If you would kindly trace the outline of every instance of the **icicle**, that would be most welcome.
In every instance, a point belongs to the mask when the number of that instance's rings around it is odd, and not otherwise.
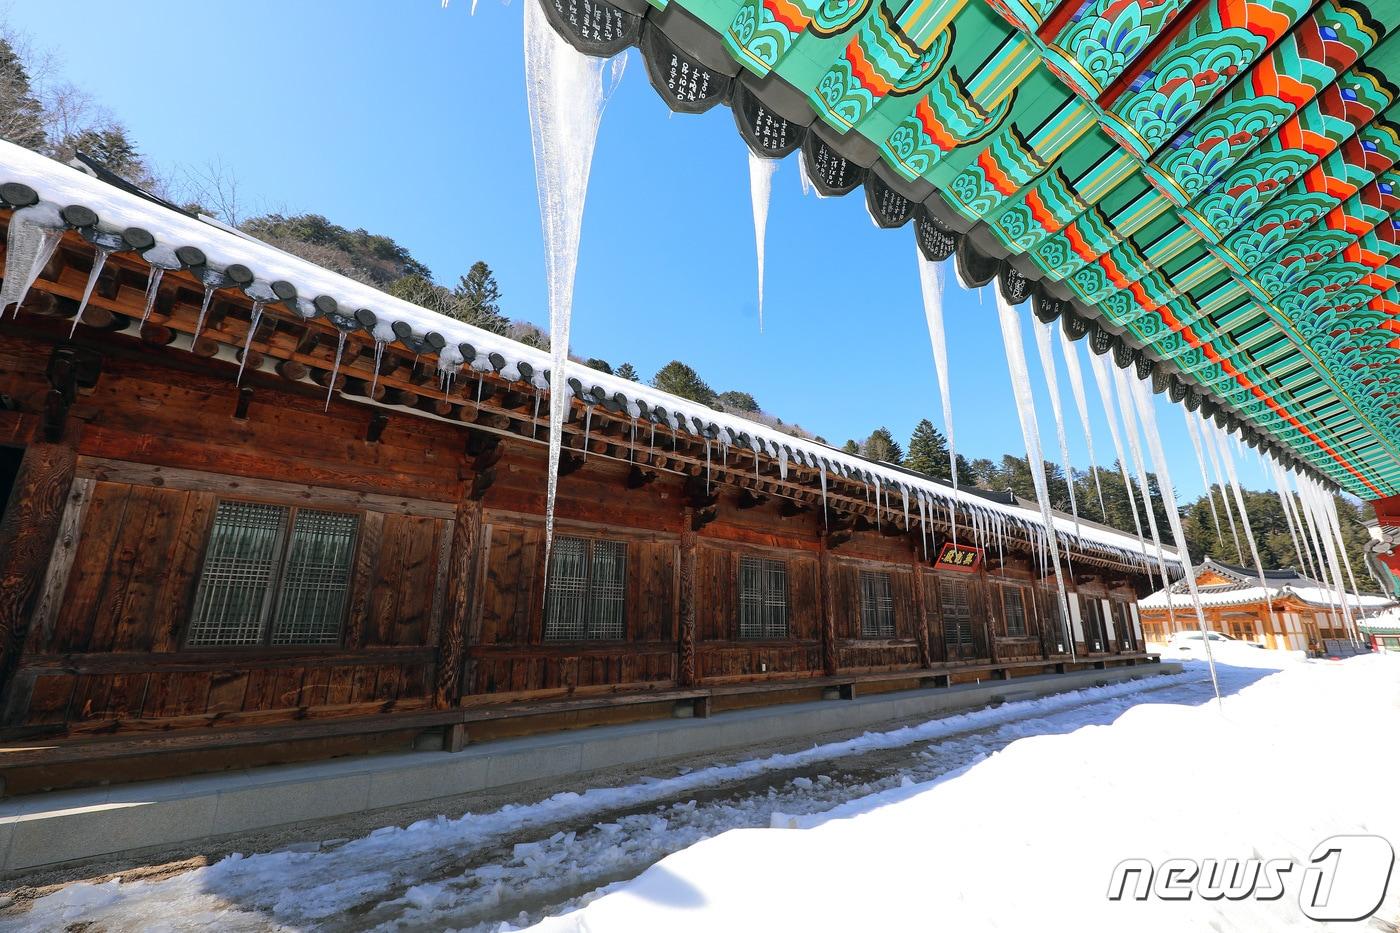
[[[1171,603],[1171,580],[1167,571],[1160,533],[1152,503],[1150,486],[1138,436],[1138,421],[1135,412],[1133,385],[1137,380],[1131,379],[1125,371],[1114,366],[1113,371],[1122,401],[1121,408],[1128,445],[1134,468],[1138,476],[1141,495],[1168,605],[1169,617],[1175,623],[1175,610]]]
[[[1205,615],[1197,588],[1191,559],[1181,522],[1167,460],[1164,454],[1152,404],[1151,394],[1144,383],[1139,380],[1128,388],[1141,419],[1170,526],[1182,564],[1192,602],[1196,612],[1198,628],[1202,635],[1213,688],[1219,705],[1221,697]],[[1125,399],[1125,406],[1130,402]]]
[[[780,478],[785,483],[788,475],[788,462],[787,451],[785,447],[780,447],[778,453],[778,462]]]
[[[1263,571],[1262,564],[1252,530],[1246,505],[1238,479],[1232,453],[1224,442],[1224,436],[1218,431],[1216,435],[1219,444],[1221,459],[1225,466],[1243,528],[1259,578],[1261,586],[1264,590],[1268,607],[1272,612],[1272,597]]]
[[[151,313],[158,294],[159,287],[164,271],[163,267],[153,265],[149,274],[148,283],[142,314],[138,328],[138,332],[143,328]]]
[[[1060,333],[1062,355],[1065,361],[1073,396],[1084,434],[1090,467],[1090,471],[1095,487],[1101,515],[1106,524],[1108,518],[1102,494],[1101,484],[1093,442],[1091,422],[1077,344],[1061,328]]]
[[[1298,573],[1303,574],[1308,572],[1299,536],[1299,530],[1295,525],[1294,516],[1282,471],[1278,464],[1271,460],[1266,464],[1271,474],[1289,532],[1294,547]]]
[[[373,373],[369,396],[374,399],[383,356],[387,342],[375,337],[374,344]],[[535,398],[538,404],[538,393]]]
[[[1108,361],[1103,357],[1090,352],[1089,357],[1090,367],[1104,407],[1121,477],[1123,481],[1139,544],[1146,555],[1147,549],[1143,534],[1132,483],[1129,476],[1128,465],[1117,421],[1116,394],[1112,387]]]
[[[951,477],[955,489],[959,484],[951,399],[949,388],[949,374],[944,323],[943,304],[945,277],[942,264],[928,261],[916,247],[916,259],[918,265],[922,297],[941,400],[945,434],[948,441]],[[956,514],[952,513],[954,535],[956,535]]]
[[[1338,542],[1338,548],[1351,585],[1353,595],[1356,599],[1359,608],[1360,602],[1360,596],[1359,591],[1350,561],[1341,527],[1340,517],[1337,511],[1335,497],[1323,491],[1325,507]]]
[[[43,204],[17,211],[12,215],[8,230],[3,284],[0,284],[0,319],[11,304],[15,305],[15,317],[31,288],[53,255],[64,232],[64,226],[56,210]]]
[[[537,435],[539,419],[539,413],[542,397],[541,389],[535,386],[534,395],[534,401],[532,423],[532,439],[536,439]]]
[[[1066,585],[1059,558],[1059,548],[1054,533],[1054,521],[1051,512],[1034,401],[1025,354],[1020,322],[1017,312],[997,290],[995,297],[1007,361],[1016,400],[1017,410],[1043,524],[1047,532],[1060,603],[1062,623],[1067,626],[1070,618]]]
[[[564,419],[569,405],[567,374],[573,289],[587,187],[601,115],[612,89],[604,90],[602,61],[580,54],[550,26],[540,3],[525,3],[524,51],[527,100],[545,256],[552,360],[545,528],[545,572],[548,576]],[[619,81],[627,58],[624,54],[611,64],[612,87]]]
[[[1081,534],[1075,489],[1074,472],[1069,452],[1051,339],[1052,324],[1037,321],[1033,318],[1031,322],[1050,398],[1053,415],[1056,423],[1057,438],[1065,473],[1076,534]]]
[[[903,506],[904,527],[907,532],[910,528],[909,491],[907,485],[901,484],[901,491]]]
[[[1236,550],[1237,563],[1243,564],[1243,550],[1239,537],[1233,509],[1226,491],[1227,485],[1219,454],[1213,439],[1211,424],[1202,418],[1198,425],[1220,492],[1220,497],[1226,512]],[[1208,494],[1213,497],[1214,493],[1213,489],[1208,489]]]
[[[758,291],[758,320],[761,334],[764,325],[763,310],[765,257],[766,226],[772,187],[772,177],[779,164],[777,160],[761,158],[748,149],[752,209],[755,233]]]
[[[824,466],[819,472],[819,479],[821,491],[823,518],[823,527],[828,526],[827,507],[827,478]]]
[[[70,337],[74,334],[86,308],[107,260],[114,250],[99,246],[95,250],[93,262],[70,333]]]
[[[1223,535],[1219,521],[1210,479],[1208,473],[1199,429],[1195,418],[1188,408],[1182,405],[1182,410],[1187,429],[1195,454],[1213,519],[1217,537],[1223,540]]]
[[[1349,625],[1350,619],[1349,608],[1343,594],[1340,563],[1337,557],[1335,541],[1331,535],[1318,500],[1319,490],[1315,481],[1310,478],[1299,478],[1299,488],[1306,515],[1315,538],[1319,540],[1319,553],[1325,555],[1325,565],[1328,579],[1324,582],[1330,586],[1337,604],[1343,611],[1343,616]]]
[[[815,190],[806,168],[805,159],[800,156],[797,159],[798,172],[801,190],[804,196],[811,196]]]
[[[593,405],[585,405],[585,420],[584,418],[585,433],[583,440],[583,459],[587,460],[591,430],[591,418],[593,411]]]
[[[710,442],[708,438],[705,439],[705,488],[707,495],[711,487],[711,459]]]
[[[217,290],[217,286],[206,283],[204,288],[203,297],[198,315],[195,329],[193,335],[193,340],[197,341],[201,335],[214,294]]]
[[[917,492],[916,499],[919,512],[920,531],[924,560],[927,561],[929,557],[927,534],[928,527],[927,508],[926,498],[922,492]]]
[[[337,344],[332,371],[328,386],[324,409],[328,411],[335,389],[335,385],[347,337],[346,332],[338,330],[337,339]]]
[[[629,465],[634,463],[634,459],[636,440],[636,435],[637,419],[634,415],[630,420],[629,446],[628,449],[628,459]]]
[[[264,308],[265,302],[255,299],[252,304],[250,322],[239,364],[236,385],[241,384],[241,378],[249,355],[251,351],[251,344],[260,323]]]

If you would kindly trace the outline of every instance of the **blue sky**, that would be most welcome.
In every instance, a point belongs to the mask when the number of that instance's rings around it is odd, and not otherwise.
[[[474,17],[468,0],[396,0],[94,3],[89,0],[22,0],[0,10],[0,18],[59,59],[62,73],[125,122],[144,153],[160,169],[218,161],[237,175],[244,212],[318,212],[341,224],[393,236],[449,284],[479,258],[495,269],[510,316],[547,322],[542,249],[523,82],[522,3],[533,0],[480,0]],[[577,353],[633,363],[646,378],[673,357],[689,362],[716,390],[747,389],[768,410],[838,444],[885,424],[903,444],[920,417],[942,424],[910,232],[875,229],[859,195],[827,200],[802,196],[795,156],[777,170],[768,227],[764,333],[758,332],[754,246],[746,154],[726,107],[698,116],[672,115],[649,85],[636,50],[602,120],[585,217],[576,288],[572,346]],[[950,276],[946,308],[955,429],[960,452],[974,458],[1023,451],[994,305],[962,290]],[[1178,494],[1193,498],[1203,487],[1178,408],[1158,399],[1158,418]],[[1046,455],[1056,460],[1053,422],[1029,330],[1026,349],[1039,392]],[[1098,460],[1111,464],[1113,448],[1087,368]],[[1064,389],[1072,458],[1082,468],[1088,459],[1066,384]],[[1238,462],[1245,486],[1266,487],[1252,452]]]

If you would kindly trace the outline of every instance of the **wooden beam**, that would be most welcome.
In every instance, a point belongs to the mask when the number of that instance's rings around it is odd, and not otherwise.
[[[464,691],[464,660],[466,653],[469,623],[475,609],[475,572],[482,539],[482,507],[480,501],[468,500],[459,504],[453,526],[451,550],[448,573],[448,586],[435,693],[436,706],[442,707],[457,706]]]
[[[696,587],[698,543],[697,531],[690,522],[681,533],[679,560],[679,633],[678,682],[682,687],[694,685],[697,681],[696,658],[696,634],[697,624]]]
[[[819,538],[820,545],[818,567],[820,599],[822,654],[824,672],[829,676],[834,676],[838,669],[838,655],[836,643],[834,597],[831,577],[833,572],[831,565],[829,549],[829,533],[823,528]]]

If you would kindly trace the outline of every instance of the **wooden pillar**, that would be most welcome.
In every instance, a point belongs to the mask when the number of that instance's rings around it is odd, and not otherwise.
[[[467,688],[463,678],[465,650],[467,646],[469,625],[474,612],[475,582],[477,559],[481,549],[482,507],[480,500],[468,500],[459,503],[453,525],[450,555],[448,563],[448,586],[445,615],[439,651],[435,700],[439,707],[454,706]]]
[[[932,663],[931,658],[928,624],[928,616],[925,597],[923,576],[919,559],[916,552],[912,560],[913,576],[913,588],[914,604],[917,622],[916,635],[918,641],[920,664],[922,668],[930,668]]]
[[[980,580],[982,619],[989,661],[995,662],[999,661],[996,642],[996,634],[991,622],[993,600],[1000,597],[999,590],[995,589],[988,574],[983,570],[979,575]]]
[[[697,613],[695,592],[697,568],[698,534],[693,528],[692,521],[694,510],[687,508],[684,529],[681,534],[679,560],[679,584],[678,683],[682,686],[692,686],[697,682],[696,641]]]
[[[827,532],[823,530],[820,537],[819,570],[822,650],[823,667],[826,674],[831,677],[836,674],[839,666],[836,639],[834,598],[831,578],[832,572],[827,541]]]
[[[58,533],[75,475],[76,453],[72,444],[39,442],[29,447],[22,459],[6,511],[0,522],[0,689],[6,689],[26,636],[30,619]]]

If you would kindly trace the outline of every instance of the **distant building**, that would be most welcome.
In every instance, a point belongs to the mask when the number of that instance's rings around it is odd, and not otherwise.
[[[1353,639],[1334,591],[1324,584],[1309,578],[1290,568],[1263,571],[1267,586],[1261,586],[1257,571],[1218,562],[1208,557],[1196,567],[1196,583],[1210,629],[1272,649],[1296,650],[1323,649],[1329,640],[1351,644]],[[1165,643],[1174,631],[1197,628],[1198,622],[1185,579],[1171,586],[1170,609],[1166,590],[1159,590],[1138,603],[1145,641],[1150,645]],[[1356,621],[1396,605],[1387,597],[1363,594],[1358,597],[1348,592],[1346,598]]]
[[[1372,649],[1380,652],[1400,654],[1400,608],[1393,608],[1378,615],[1363,620],[1359,625],[1362,636],[1370,645]]]

